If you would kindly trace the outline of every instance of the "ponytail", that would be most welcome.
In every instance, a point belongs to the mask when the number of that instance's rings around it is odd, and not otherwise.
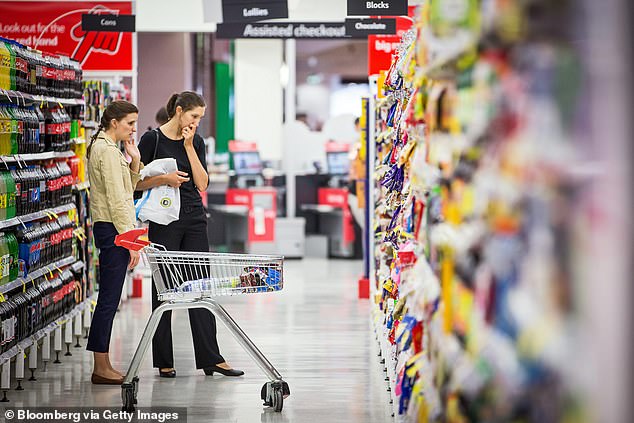
[[[177,107],[180,106],[184,113],[197,107],[206,107],[206,104],[202,96],[194,92],[190,91],[185,91],[178,94],[173,94],[169,99],[166,106],[165,106],[169,119],[173,118],[175,116]]]

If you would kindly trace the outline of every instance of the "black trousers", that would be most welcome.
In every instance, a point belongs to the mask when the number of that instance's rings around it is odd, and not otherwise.
[[[90,328],[87,350],[95,352],[108,352],[114,317],[120,300],[130,256],[129,250],[114,245],[114,239],[118,233],[114,225],[108,222],[96,222],[93,226],[93,231],[96,247],[100,249],[99,258],[99,269],[100,281],[98,297]]]
[[[163,245],[170,251],[209,251],[206,214],[202,205],[195,206],[181,206],[180,219],[167,225],[162,225],[150,222],[148,235],[151,242]],[[214,315],[205,309],[190,309],[188,310],[195,355],[196,365],[198,369],[214,366],[225,361],[220,353],[217,338],[216,320]],[[171,327],[171,310],[163,314],[153,339],[152,347],[154,368],[174,368],[173,347]],[[156,288],[153,281],[152,286],[152,306],[154,310],[162,303],[158,301]]]

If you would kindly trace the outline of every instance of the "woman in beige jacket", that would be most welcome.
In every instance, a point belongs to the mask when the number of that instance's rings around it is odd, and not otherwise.
[[[93,233],[95,244],[99,250],[99,294],[90,329],[87,349],[94,352],[94,367],[91,381],[95,384],[122,384],[123,374],[112,368],[108,353],[113,321],[121,294],[127,270],[137,266],[140,254],[114,245],[116,235],[133,229],[136,221],[133,199],[134,188],[140,179],[139,171],[142,167],[139,151],[134,142],[133,136],[138,117],[138,110],[136,106],[126,101],[114,101],[104,111],[99,128],[91,140],[88,150],[88,168],[91,187],[91,196],[90,209],[93,222]],[[119,147],[120,141],[124,143],[125,152],[133,159],[129,164]]]

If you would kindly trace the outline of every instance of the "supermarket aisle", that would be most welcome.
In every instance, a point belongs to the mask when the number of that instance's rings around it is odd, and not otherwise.
[[[247,372],[243,378],[207,377],[200,371],[195,370],[190,332],[185,312],[176,312],[173,321],[177,379],[161,379],[151,367],[150,353],[146,358],[140,373],[139,406],[188,406],[188,422],[297,422],[320,421],[387,422],[391,420],[383,373],[379,367],[375,339],[370,335],[369,302],[356,299],[356,280],[361,266],[359,262],[315,260],[286,262],[286,286],[281,293],[245,295],[222,299],[223,304],[290,384],[292,395],[285,403],[282,415],[264,409],[259,398],[260,389],[266,379],[261,372],[223,326],[219,322],[219,340],[222,353],[233,366]],[[47,373],[38,372],[38,382],[25,382],[25,392],[10,391],[11,404],[17,406],[120,406],[120,387],[95,386],[89,383],[91,368],[90,356],[83,350],[72,348],[73,357],[62,357],[63,365],[49,364]],[[112,355],[115,368],[126,369],[150,312],[149,281],[145,281],[144,298],[129,301],[117,316],[113,336]]]

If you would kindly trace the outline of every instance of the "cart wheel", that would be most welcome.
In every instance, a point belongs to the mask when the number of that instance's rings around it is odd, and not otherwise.
[[[133,385],[127,384],[126,386],[122,385],[122,400],[123,402],[122,411],[131,412],[135,410],[134,404],[136,403],[136,397]]]
[[[136,404],[137,404],[137,400],[138,390],[139,380],[138,376],[133,378],[133,385],[134,399],[133,403]]]
[[[283,394],[282,389],[274,389],[272,397],[273,405],[275,413],[276,412],[281,412],[283,407]]]
[[[282,390],[283,398],[286,399],[289,395],[290,397],[290,388],[287,382],[283,381],[282,382]]]

